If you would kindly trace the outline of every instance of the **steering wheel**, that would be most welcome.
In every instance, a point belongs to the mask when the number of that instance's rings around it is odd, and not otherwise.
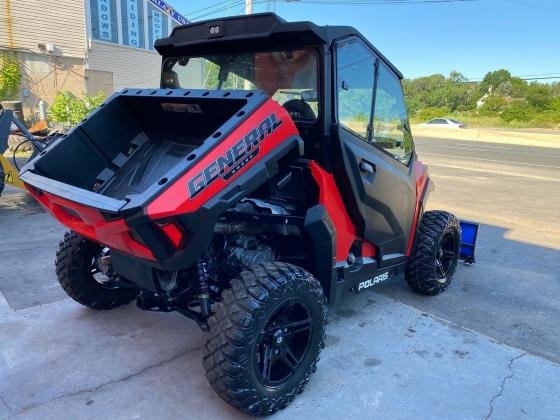
[[[290,116],[294,122],[299,121],[313,121],[316,117],[315,113],[310,105],[306,102],[300,99],[293,99],[284,103],[283,106],[288,112]]]

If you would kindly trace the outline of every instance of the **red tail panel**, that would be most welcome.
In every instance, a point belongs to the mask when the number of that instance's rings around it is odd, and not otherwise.
[[[63,224],[72,230],[90,239],[103,244],[108,244],[115,249],[135,256],[140,258],[154,261],[155,257],[150,249],[133,239],[130,228],[123,219],[119,219],[107,221],[98,210],[67,200],[45,192],[39,193],[31,188],[27,187],[29,191],[42,205],[47,211]]]

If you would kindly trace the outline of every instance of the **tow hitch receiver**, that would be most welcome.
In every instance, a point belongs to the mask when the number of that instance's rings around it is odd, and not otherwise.
[[[475,256],[475,249],[479,225],[478,223],[468,221],[460,220],[461,232],[461,239],[460,260],[461,260],[468,264],[476,263]]]

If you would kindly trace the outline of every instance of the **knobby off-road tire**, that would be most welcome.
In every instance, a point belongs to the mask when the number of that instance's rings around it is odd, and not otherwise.
[[[222,292],[222,301],[214,305],[215,314],[209,318],[209,336],[205,348],[203,363],[207,377],[212,387],[224,400],[240,410],[252,415],[268,415],[286,407],[304,389],[316,367],[324,340],[327,312],[325,299],[321,285],[311,274],[293,265],[281,263],[267,263],[247,269],[231,282],[231,288]]]
[[[457,266],[461,242],[461,231],[459,222],[452,214],[442,211],[429,211],[424,214],[418,230],[414,248],[407,267],[406,279],[411,288],[418,293],[429,295],[435,295],[445,290],[451,282]]]
[[[0,162],[0,197],[5,187],[5,173],[2,165]]]
[[[100,250],[101,246],[86,239],[74,232],[66,232],[56,254],[56,273],[60,284],[66,293],[74,300],[80,304],[96,310],[111,309],[128,303],[136,298],[136,291],[132,289],[106,287],[96,280],[92,271],[93,267],[93,260]]]

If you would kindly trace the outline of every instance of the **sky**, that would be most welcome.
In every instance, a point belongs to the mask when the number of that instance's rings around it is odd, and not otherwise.
[[[309,20],[320,25],[352,25],[361,32],[410,79],[437,73],[448,75],[450,71],[457,70],[471,80],[480,79],[489,71],[506,68],[515,76],[559,76],[548,81],[560,81],[560,0],[481,0],[420,4],[349,4],[358,0],[338,1],[336,5],[317,4],[294,0],[288,2],[276,0],[275,12],[287,21]],[[188,18],[192,19],[207,12],[222,9],[217,13],[196,20],[202,20],[244,13],[244,0],[166,0]],[[254,12],[267,12],[267,4],[259,0],[255,0]],[[219,4],[215,7],[203,12],[198,10]]]

